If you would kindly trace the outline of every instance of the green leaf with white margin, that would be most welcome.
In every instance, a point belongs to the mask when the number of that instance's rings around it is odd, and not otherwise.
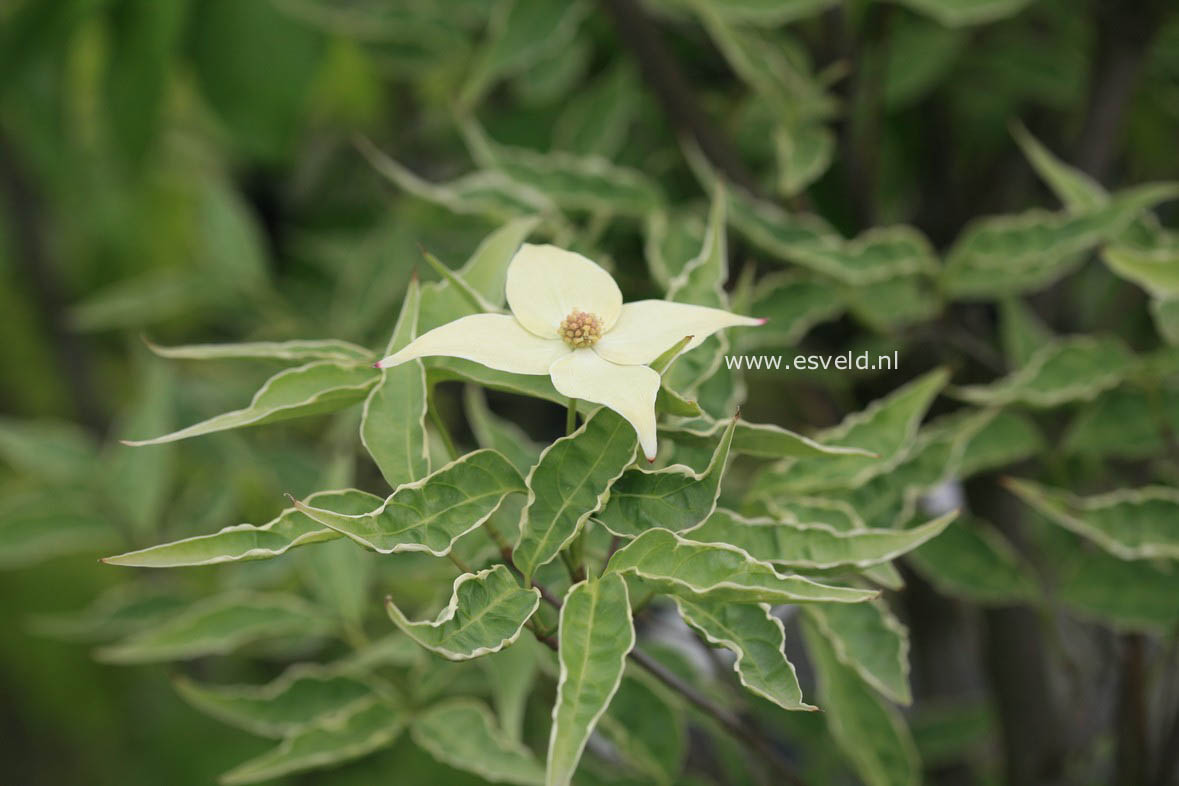
[[[199,566],[276,557],[295,547],[340,538],[340,533],[325,527],[294,508],[287,508],[274,519],[262,525],[241,524],[227,527],[215,533],[187,538],[101,559],[106,564],[138,567],[161,568]],[[307,498],[317,506],[341,514],[358,514],[366,512],[381,504],[381,498],[359,490],[320,491]]]
[[[376,698],[357,704],[342,712],[328,714],[284,739],[277,747],[240,765],[221,776],[220,781],[228,786],[253,783],[303,771],[333,766],[362,757],[392,744],[401,734],[408,722],[408,715],[404,710],[391,707]]]
[[[123,637],[143,629],[156,626],[190,604],[188,599],[172,590],[143,582],[117,584],[101,593],[85,607],[69,612],[32,617],[30,628],[36,634],[69,641],[106,640]]]
[[[726,543],[746,551],[756,560],[790,568],[824,570],[839,567],[865,568],[890,561],[938,536],[956,517],[956,510],[911,529],[865,529],[842,531],[825,524],[812,524],[768,518],[747,518],[719,507],[704,523],[682,533],[697,542]]]
[[[877,592],[821,584],[800,576],[779,574],[769,563],[759,561],[737,547],[721,543],[702,543],[686,539],[666,529],[650,529],[617,551],[607,565],[607,572],[628,574],[644,580],[660,591],[694,600],[705,599],[722,602],[783,604],[819,602],[848,603],[862,602],[877,596]]]
[[[692,600],[676,597],[675,602],[684,621],[698,631],[714,646],[723,646],[734,653],[736,660],[733,667],[742,685],[752,692],[787,710],[813,711],[818,708],[805,702],[794,667],[787,658],[784,650],[785,640],[784,626],[767,604],[743,604]]]
[[[1107,203],[1081,212],[1052,212],[1036,209],[1019,214],[978,219],[965,228],[948,253],[942,273],[943,288],[951,296],[961,298],[983,298],[1041,288],[1079,264],[1081,255],[1103,242],[1115,239],[1146,210],[1179,194],[1179,184],[1161,183],[1126,189],[1113,195]]]
[[[511,740],[520,741],[523,737],[526,706],[539,670],[540,661],[539,644],[534,637],[525,636],[518,639],[512,646],[479,660],[479,665],[484,669],[496,714],[506,736]]]
[[[912,700],[909,682],[909,640],[908,631],[881,600],[866,603],[854,604],[816,604],[805,607],[803,611],[817,630],[826,638],[836,658],[884,696],[897,703],[908,705]]]
[[[769,347],[774,349],[797,344],[813,326],[837,317],[845,310],[844,297],[839,286],[818,276],[798,271],[769,273],[758,281],[749,313],[766,318],[768,323],[758,329],[739,333],[733,341],[744,351]]]
[[[1030,0],[893,0],[899,4],[904,5],[919,13],[929,16],[947,27],[961,27],[979,25],[997,21],[1017,14],[1032,1]]]
[[[520,426],[495,414],[488,405],[484,392],[477,385],[465,385],[464,390],[464,408],[470,428],[478,445],[483,448],[495,450],[504,455],[522,476],[526,476],[539,460],[542,449]]]
[[[421,550],[437,556],[446,556],[460,538],[483,524],[499,507],[507,495],[526,491],[523,480],[503,455],[491,450],[478,450],[466,454],[419,480],[401,485],[377,509],[358,515],[343,514],[297,501],[295,507],[315,521],[341,533],[367,548],[384,554]]]
[[[917,786],[921,781],[921,765],[912,736],[902,716],[897,709],[885,701],[863,681],[857,673],[842,663],[825,637],[810,620],[803,617],[803,633],[817,676],[819,702],[828,730],[859,776],[867,786]]]
[[[678,531],[685,530],[706,519],[715,508],[730,453],[737,417],[728,422],[704,472],[696,472],[684,465],[674,465],[654,471],[636,468],[628,471],[615,481],[610,491],[609,501],[595,518],[614,534],[622,536],[633,536],[654,527]]]
[[[904,326],[933,319],[943,307],[943,302],[936,286],[936,280],[922,274],[902,275],[877,282],[869,286],[850,285],[844,289],[844,296],[848,309],[855,318],[877,333],[891,333]],[[893,371],[897,369],[894,354],[888,353],[884,356],[890,359],[888,366],[880,365],[873,368],[887,368]]]
[[[535,229],[540,220],[533,216],[510,221],[484,238],[461,268],[452,272],[452,278],[461,280],[482,299],[499,309],[504,305],[507,270],[509,263],[522,243]],[[417,329],[419,334],[459,318],[476,312],[473,305],[456,284],[448,280],[439,280],[422,285]]]
[[[540,592],[536,588],[523,589],[505,565],[499,564],[474,574],[465,574],[455,579],[451,600],[433,621],[410,621],[394,603],[391,597],[386,599],[386,607],[391,619],[398,627],[422,646],[451,660],[465,660],[496,652],[514,642],[539,605]]]
[[[562,98],[562,109],[552,128],[553,148],[581,155],[590,155],[613,159],[626,146],[629,131],[637,117],[643,104],[641,83],[632,64],[621,58],[618,63],[612,66],[602,75],[594,78]]]
[[[77,424],[55,420],[28,420],[0,417],[0,457],[15,469],[53,481],[72,481],[93,471],[97,459],[98,447],[93,437]]]
[[[1008,541],[991,524],[966,515],[939,536],[906,555],[905,561],[942,593],[951,597],[962,598],[981,605],[1008,605],[1035,601],[1039,590],[1032,577],[1031,568]]]
[[[648,213],[644,227],[644,254],[648,269],[654,281],[666,291],[671,282],[696,255],[703,246],[706,229],[705,224],[694,210],[670,213],[662,209]]]
[[[1124,386],[1103,393],[1079,411],[1070,424],[1062,442],[1062,448],[1067,454],[1090,456],[1114,456],[1126,458],[1143,459],[1162,454],[1165,450],[1168,429],[1179,434],[1179,390],[1163,388],[1150,392]]]
[[[723,185],[718,181],[714,187],[707,228],[698,254],[669,282],[667,300],[728,310],[728,298],[723,287],[729,276],[726,225],[727,199]],[[707,379],[718,371],[729,348],[728,331],[721,331],[709,337],[691,352],[679,355],[671,366],[663,373],[667,384],[671,389],[684,394],[692,394]]]
[[[1008,297],[999,302],[1000,335],[1005,359],[1010,369],[1025,366],[1040,348],[1055,341],[1055,335],[1039,319],[1023,301],[1016,297]]]
[[[411,723],[410,732],[416,744],[442,763],[477,775],[490,782],[517,784],[521,786],[541,786],[544,782],[544,769],[531,751],[519,742],[513,740],[497,727],[495,719],[487,706],[474,699],[465,697],[446,700],[430,707],[416,715]]]
[[[1103,249],[1102,257],[1108,267],[1117,275],[1136,284],[1157,298],[1172,298],[1179,295],[1179,241],[1171,240],[1169,244],[1161,242],[1149,247],[1126,244],[1109,245]]]
[[[130,525],[139,537],[148,537],[161,526],[161,515],[169,501],[170,491],[175,479],[175,446],[162,446],[149,450],[131,451],[116,443],[107,443],[99,467],[100,483],[107,499]],[[147,363],[139,364],[141,377],[138,394],[115,430],[124,433],[163,433],[174,428],[174,380],[169,368],[160,361],[153,359]]]
[[[847,284],[862,286],[878,283],[916,274],[931,274],[937,270],[937,258],[931,245],[923,234],[910,226],[873,227],[852,240],[825,244],[803,245],[792,251],[790,261]]]
[[[1179,296],[1167,298],[1153,298],[1150,305],[1151,314],[1158,334],[1170,345],[1179,346]]]
[[[798,249],[838,249],[842,240],[836,232],[825,220],[814,214],[798,213],[789,213],[770,203],[754,200],[735,188],[729,190],[728,220],[735,230],[751,243],[776,259],[793,262]]]
[[[546,448],[526,479],[529,497],[519,522],[519,537],[512,554],[513,562],[528,581],[538,568],[554,559],[581,531],[588,518],[599,510],[610,496],[612,486],[633,462],[637,445],[633,427],[625,420],[604,406],[598,410],[573,433],[554,442]]]
[[[561,51],[571,43],[589,9],[585,2],[557,2],[553,0],[512,0],[498,5],[491,18],[486,43],[475,55],[471,72],[457,97],[458,108],[464,112],[472,109],[491,87],[500,79],[532,67],[549,53]]]
[[[425,422],[427,411],[427,380],[424,366],[419,358],[393,367],[379,370],[380,380],[372,389],[364,403],[360,428],[361,442],[377,465],[388,484],[393,488],[425,477],[430,471]],[[385,353],[392,354],[410,343],[416,336],[421,300],[421,292],[415,275],[408,286],[400,314]]]
[[[169,434],[154,438],[134,441],[125,440],[124,444],[132,446],[154,445],[237,428],[332,412],[348,407],[362,400],[379,378],[378,372],[371,368],[328,361],[315,361],[305,365],[285,370],[272,377],[260,388],[247,408],[229,412]]]
[[[659,5],[671,8],[705,8],[728,21],[756,26],[777,27],[792,22],[817,16],[823,11],[836,4],[837,0],[660,0]]]
[[[763,458],[777,459],[789,457],[802,458],[819,458],[829,456],[858,456],[875,458],[874,453],[855,447],[825,445],[806,437],[773,424],[761,424],[738,421],[733,434],[731,449],[733,453]],[[730,424],[719,421],[708,422],[704,417],[690,422],[661,428],[662,433],[677,443],[696,448],[712,447]]]
[[[489,139],[474,121],[469,120],[462,126],[472,158],[486,169],[500,172],[512,180],[543,193],[562,209],[627,215],[639,218],[660,207],[664,200],[658,185],[640,171],[616,165],[601,157],[577,155],[560,151],[544,153],[530,149],[504,146]]]
[[[1160,633],[1173,630],[1179,621],[1179,604],[1174,603],[1179,594],[1179,572],[1169,563],[1157,566],[1150,561],[1120,559],[1101,549],[1085,548],[1082,539],[1062,530],[1056,544],[1038,549],[1046,563],[1053,566],[1051,596],[1081,616],[1102,621],[1117,629]]]
[[[231,592],[210,597],[189,607],[157,626],[139,632],[115,644],[99,649],[95,654],[100,661],[114,663],[143,663],[190,659],[211,655],[226,654],[251,643],[276,637],[324,635],[332,631],[331,619],[322,611],[295,596],[287,595]]]
[[[1117,386],[1135,368],[1135,358],[1120,340],[1110,337],[1077,336],[1063,339],[1043,347],[1019,370],[988,385],[976,385],[951,388],[949,392],[957,398],[983,406],[1003,406],[1019,404],[1040,408],[1049,408],[1079,400],[1091,400],[1104,391]]]
[[[774,147],[778,171],[777,190],[782,196],[791,197],[797,195],[825,173],[832,161],[836,145],[835,135],[822,123],[800,122],[791,127],[779,127],[774,135]]]
[[[342,670],[311,663],[303,663],[292,666],[266,685],[220,685],[198,682],[181,675],[174,679],[175,690],[193,707],[225,723],[261,736],[281,738],[314,724],[325,715],[346,712],[357,705],[367,705],[378,692],[371,680]]]
[[[587,741],[599,719],[606,711],[622,679],[626,658],[636,641],[626,581],[621,576],[612,574],[576,583],[566,594],[559,616],[558,655],[560,669],[546,764],[546,786],[569,786]]]
[[[1015,122],[1011,126],[1011,132],[1029,162],[1043,181],[1055,194],[1069,211],[1081,212],[1097,208],[1108,202],[1108,194],[1102,186],[1086,173],[1064,163],[1033,136],[1022,123]]]
[[[333,339],[250,342],[227,344],[206,344],[175,346],[162,346],[145,339],[145,343],[152,352],[161,357],[173,359],[211,360],[222,359],[254,359],[293,362],[307,362],[317,360],[327,360],[343,363],[370,363],[378,358],[366,348],[345,341]]]
[[[668,692],[652,678],[632,671],[624,676],[605,714],[598,719],[597,731],[611,743],[625,763],[653,783],[662,786],[682,783],[681,775],[687,746],[684,712],[677,702],[669,701]]]
[[[891,470],[905,457],[904,450],[916,436],[918,427],[928,408],[949,377],[947,371],[939,369],[926,374],[872,403],[862,411],[847,416],[840,424],[817,435],[816,440],[827,445],[854,446],[874,454],[880,458],[857,455],[823,457],[819,459],[786,459],[764,469],[755,480],[751,493],[756,496],[774,497],[787,492],[791,494],[808,493],[830,489],[854,489]]]
[[[1109,493],[1086,497],[1077,496],[1066,490],[1048,487],[1025,479],[1009,478],[1004,485],[1023,501],[1056,523],[1093,542],[1115,556],[1127,560],[1156,559],[1179,559],[1179,489],[1157,486],[1118,490]]]
[[[445,183],[433,183],[424,180],[381,151],[369,140],[360,137],[355,144],[377,172],[411,195],[440,206],[456,214],[484,216],[496,220],[505,221],[538,214],[556,214],[557,207],[546,195],[534,188],[513,180],[500,171],[476,171]],[[423,323],[422,330],[428,329]]]
[[[27,491],[0,489],[0,570],[28,566],[56,557],[110,548],[121,541],[118,529],[98,507],[90,496],[72,489],[49,488],[45,490]]]

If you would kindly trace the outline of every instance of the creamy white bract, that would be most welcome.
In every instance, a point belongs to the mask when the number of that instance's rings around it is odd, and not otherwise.
[[[655,403],[661,376],[646,365],[688,335],[692,337],[684,351],[691,350],[715,332],[726,327],[760,325],[764,320],[736,315],[723,310],[662,300],[646,300],[623,304],[619,286],[605,270],[582,255],[549,245],[524,244],[509,263],[505,294],[512,314],[480,314],[464,317],[431,330],[375,365],[381,369],[426,356],[449,356],[470,360],[494,369],[517,374],[549,375],[556,390],[565,396],[603,405],[618,413],[634,426],[645,457],[653,461],[657,449]]]

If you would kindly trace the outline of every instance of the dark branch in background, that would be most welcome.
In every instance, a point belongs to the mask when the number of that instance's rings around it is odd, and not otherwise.
[[[1164,9],[1171,0],[1144,0],[1140,2],[1125,2],[1121,0],[1096,0],[1097,31],[1086,116],[1077,147],[1076,160],[1079,167],[1099,180],[1106,180],[1118,149],[1127,110],[1131,103],[1140,70],[1164,15]]]
[[[872,226],[876,219],[876,200],[880,146],[884,116],[884,90],[887,72],[887,46],[893,5],[877,3],[869,6],[864,27],[871,37],[864,42],[859,31],[850,28],[846,6],[836,9],[841,19],[844,55],[853,73],[847,94],[848,114],[840,134],[839,144],[843,163],[848,198],[855,211],[858,225],[861,229]]]
[[[0,189],[9,217],[14,240],[16,261],[23,272],[54,351],[61,375],[80,421],[95,434],[103,434],[106,422],[94,382],[88,354],[66,320],[64,299],[58,273],[51,257],[47,242],[48,232],[40,199],[18,160],[16,151],[8,140],[0,133]]]
[[[1060,708],[1053,693],[1043,632],[1037,614],[1026,606],[989,609],[984,614],[985,629],[984,654],[990,685],[1000,722],[1005,768],[1004,782],[1010,786],[1040,786],[1058,779],[1063,769],[1066,743]],[[1011,496],[1001,491],[993,475],[983,475],[966,483],[970,511],[992,522],[1021,551],[1027,552],[1020,529],[1022,509]]]
[[[1142,634],[1130,633],[1119,637],[1121,653],[1121,683],[1118,697],[1116,739],[1116,763],[1117,783],[1121,786],[1129,786],[1147,782],[1148,768],[1148,731],[1145,664],[1145,642]]]
[[[778,779],[775,783],[791,786],[807,786],[805,781],[783,760],[780,754],[759,728],[739,716],[716,704],[636,646],[629,652],[629,658],[669,688],[715,720],[739,742],[748,746],[768,765]],[[562,602],[543,586],[533,582],[544,600],[557,609],[561,608]],[[559,642],[552,637],[536,635],[540,641],[554,651],[559,651]]]
[[[665,43],[659,30],[637,3],[632,0],[602,0],[601,4],[611,17],[623,43],[636,57],[644,80],[661,105],[673,128],[677,133],[691,137],[704,155],[727,179],[755,195],[760,194],[760,188],[731,143],[709,120],[696,103],[694,91]]]

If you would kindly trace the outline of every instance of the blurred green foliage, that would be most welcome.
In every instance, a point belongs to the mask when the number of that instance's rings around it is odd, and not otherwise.
[[[283,497],[348,486],[388,494],[380,473],[357,446],[358,410],[132,451],[117,440],[155,436],[244,405],[279,363],[161,361],[142,345],[339,338],[381,352],[414,272],[433,281],[423,248],[456,269],[492,231],[525,216],[532,236],[582,251],[612,270],[628,300],[662,296],[699,249],[716,183],[728,184],[732,309],[772,317],[766,332],[716,340],[705,353],[900,353],[901,371],[713,374],[677,363],[675,385],[720,419],[743,397],[742,416],[838,440],[832,425],[935,367],[949,367],[955,385],[903,444],[867,447],[895,459],[889,474],[839,488],[840,513],[872,526],[906,526],[929,491],[950,482],[971,515],[908,559],[892,603],[911,630],[914,700],[894,740],[845,755],[902,714],[823,649],[805,659],[829,664],[818,698],[841,696],[866,725],[828,732],[823,718],[745,699],[735,706],[773,732],[809,783],[914,783],[922,770],[932,783],[1165,783],[1179,720],[1175,699],[1176,553],[1119,553],[1119,508],[1103,520],[1104,501],[1054,495],[1178,483],[1175,349],[1179,327],[1174,187],[1130,188],[1179,180],[1179,13],[1167,1],[1057,0],[607,0],[599,4],[550,0],[11,0],[0,6],[0,581],[10,618],[0,649],[6,783],[205,784],[275,745],[220,724],[181,701],[169,678],[262,685],[296,661],[340,659],[388,625],[378,599],[393,588],[407,608],[437,608],[447,600],[453,567],[424,555],[399,555],[396,566],[342,540],[261,562],[158,573],[97,565],[97,558],[278,516]],[[244,656],[201,655],[172,665],[111,666],[95,648],[155,627],[200,599],[235,590],[300,594],[339,622],[347,643],[298,628],[244,644]],[[629,676],[602,733],[627,763],[625,780],[592,745],[584,783],[758,783],[742,749],[720,734],[685,754],[679,734],[623,733],[648,712],[680,719],[683,705]],[[415,697],[480,693],[543,756],[554,682],[545,671],[510,695],[512,662],[461,670],[385,653]],[[435,402],[463,446],[511,443],[521,464],[560,432],[560,408],[496,391],[491,408],[448,381]],[[405,735],[392,748],[342,768],[290,777],[289,783],[478,783]],[[721,503],[772,516],[829,480],[737,460]],[[1001,474],[1033,475],[1048,488],[1022,488],[1026,506],[998,487]],[[713,449],[684,437],[673,457],[702,470]],[[673,647],[660,660],[696,680],[702,674]],[[1175,544],[1173,517],[1145,534]],[[1030,650],[1024,673],[992,665]],[[466,559],[486,558],[487,543],[467,544]],[[881,569],[871,578],[893,588],[900,577]],[[1151,713],[1134,714],[1135,684]],[[1111,718],[1097,728],[1072,716]]]

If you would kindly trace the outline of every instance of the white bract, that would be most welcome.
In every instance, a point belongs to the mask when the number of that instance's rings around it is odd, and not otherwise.
[[[646,365],[687,336],[692,336],[684,351],[694,348],[715,332],[726,327],[764,324],[764,320],[736,315],[723,310],[662,300],[646,300],[624,304],[617,284],[605,270],[582,255],[549,245],[524,244],[510,261],[506,279],[506,298],[512,314],[478,314],[464,317],[431,330],[375,365],[384,369],[419,357],[446,356],[468,359],[493,369],[520,374],[549,375],[556,390],[565,396],[607,406],[633,424],[647,460],[654,460],[656,449],[655,401],[661,376]]]

